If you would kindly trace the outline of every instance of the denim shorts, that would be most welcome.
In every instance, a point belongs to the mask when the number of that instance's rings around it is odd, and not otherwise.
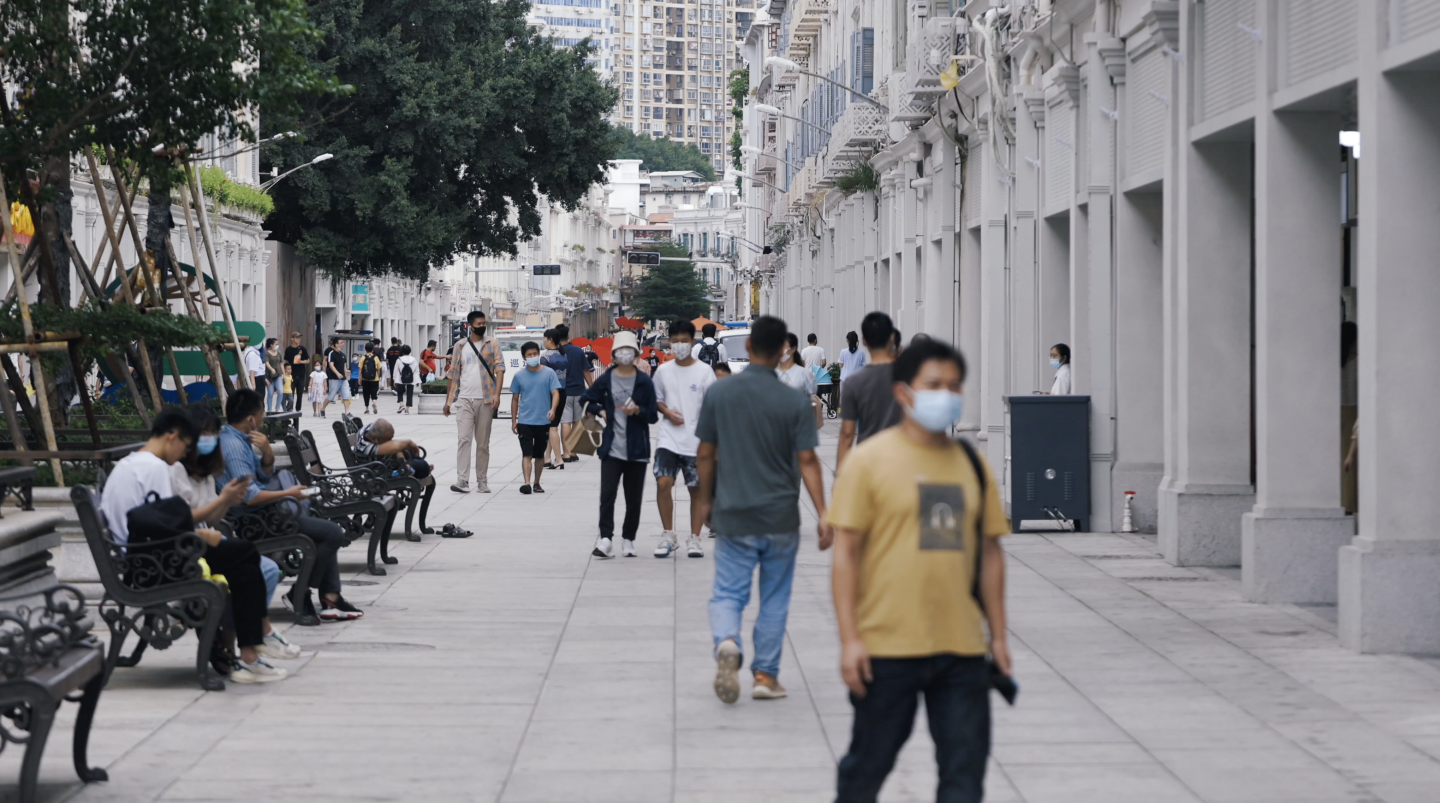
[[[689,487],[695,487],[699,485],[697,458],[693,456],[686,456],[678,455],[664,448],[660,448],[655,451],[653,471],[653,475],[657,480],[666,477],[682,477],[685,485]]]
[[[348,400],[352,399],[349,383],[345,380],[335,379],[328,379],[328,388],[327,401],[333,401],[337,399]]]

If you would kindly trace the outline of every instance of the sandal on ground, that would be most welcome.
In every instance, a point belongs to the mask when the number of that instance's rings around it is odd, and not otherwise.
[[[448,538],[467,538],[473,536],[472,532],[461,528],[452,523],[444,525],[440,533],[441,537]]]

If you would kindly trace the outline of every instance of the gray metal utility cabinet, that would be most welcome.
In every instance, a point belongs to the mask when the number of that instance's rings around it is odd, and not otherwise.
[[[1010,396],[1010,446],[1012,477],[1011,502],[1012,525],[1017,532],[1022,521],[1073,521],[1075,530],[1083,530],[1083,522],[1090,517],[1089,396],[1065,395]]]

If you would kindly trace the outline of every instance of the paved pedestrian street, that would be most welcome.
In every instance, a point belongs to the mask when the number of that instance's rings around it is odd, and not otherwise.
[[[110,782],[80,788],[69,764],[69,724],[77,707],[66,706],[45,758],[43,801],[485,801],[557,803],[787,803],[831,800],[836,763],[847,748],[850,710],[837,668],[838,645],[829,591],[829,555],[815,550],[814,513],[808,511],[781,674],[789,699],[724,705],[715,698],[707,616],[712,560],[650,558],[659,528],[649,479],[638,558],[591,559],[600,471],[593,457],[544,477],[545,495],[520,495],[519,448],[504,419],[496,423],[489,494],[453,494],[455,426],[439,416],[391,416],[399,435],[421,441],[440,470],[431,524],[456,521],[478,532],[468,540],[397,541],[387,577],[367,576],[360,545],[341,552],[348,596],[368,612],[362,621],[300,629],[276,606],[276,620],[305,651],[285,682],[202,694],[192,680],[193,640],[147,655],[138,668],[117,670],[100,703],[91,744],[92,762],[109,770]],[[1337,646],[1332,610],[1245,603],[1236,571],[1175,569],[1158,558],[1153,537],[1027,533],[1007,538],[1011,640],[1021,691],[1017,708],[997,707],[987,801],[1045,803],[1204,801],[1286,803],[1432,803],[1440,799],[1440,666],[1412,657],[1359,655]],[[883,794],[885,801],[933,801],[935,776],[923,713]],[[329,424],[307,417],[330,461],[339,463]],[[6,800],[14,799],[20,749],[5,754]],[[826,464],[834,464],[835,422],[821,441]]]

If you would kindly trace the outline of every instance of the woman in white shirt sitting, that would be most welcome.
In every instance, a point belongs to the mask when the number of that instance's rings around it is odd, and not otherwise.
[[[169,466],[173,491],[190,505],[196,526],[214,527],[223,521],[229,509],[243,500],[247,483],[236,480],[217,493],[216,480],[224,472],[224,461],[219,445],[220,422],[218,416],[207,407],[196,403],[187,410],[200,432],[199,437],[181,460]],[[264,635],[262,643],[254,648],[259,654],[273,658],[292,659],[300,657],[300,649],[273,629],[267,615],[262,621]],[[261,554],[259,561],[265,584],[267,606],[278,585],[281,573],[277,563],[268,557]],[[236,633],[232,612],[227,611],[223,624],[222,638],[224,646],[233,655]]]
[[[1072,395],[1072,388],[1071,367],[1070,362],[1071,354],[1069,346],[1060,342],[1051,348],[1050,355],[1050,365],[1056,371],[1049,395]]]

